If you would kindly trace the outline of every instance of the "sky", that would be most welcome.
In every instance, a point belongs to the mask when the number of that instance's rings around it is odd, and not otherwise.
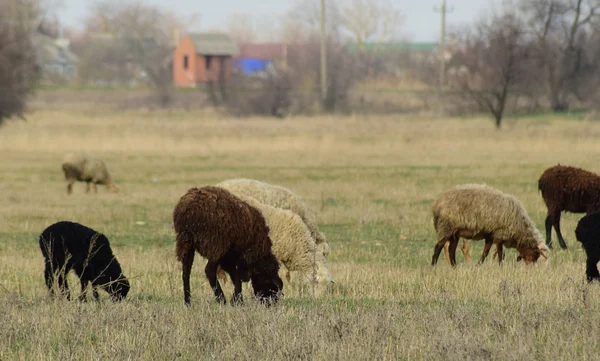
[[[183,0],[139,0],[146,3],[156,4],[175,11],[184,16],[190,15],[194,13],[199,14],[199,19],[191,30],[196,31],[220,29],[225,31],[225,25],[229,16],[234,13],[245,13],[250,14],[266,21],[271,18],[279,18],[300,1],[310,1],[308,0]],[[437,41],[440,37],[440,13],[434,10],[440,8],[442,0],[391,0],[404,15],[404,23],[402,27],[402,36],[411,41]],[[447,0],[448,11],[447,20],[448,29],[469,23],[488,10],[501,4],[503,0]],[[96,0],[62,0],[62,4],[55,12],[66,27],[82,28],[82,24],[90,7]],[[338,0],[339,5],[351,0]]]

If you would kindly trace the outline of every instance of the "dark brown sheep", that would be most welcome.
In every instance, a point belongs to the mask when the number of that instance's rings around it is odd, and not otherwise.
[[[548,210],[547,216],[545,221],[546,235],[546,242],[549,248],[552,248],[552,243],[551,234],[553,225],[556,231],[561,248],[566,249],[567,246],[560,229],[560,218],[563,211],[575,213],[590,213],[596,210],[600,210],[600,176],[592,172],[580,168],[558,165],[545,170],[539,179],[538,186]]]
[[[176,256],[182,263],[182,275],[184,290],[184,302],[190,305],[190,287],[189,278],[194,258],[195,250],[208,260],[205,270],[208,280],[218,302],[225,304],[225,297],[217,278],[218,265],[229,274],[234,285],[234,292],[231,303],[242,303],[242,282],[251,281],[255,296],[262,301],[275,304],[281,293],[284,284],[278,274],[279,264],[272,251],[272,242],[268,235],[269,229],[261,212],[225,189],[211,186],[200,188],[191,188],[180,199],[174,209],[173,218],[176,235]]]

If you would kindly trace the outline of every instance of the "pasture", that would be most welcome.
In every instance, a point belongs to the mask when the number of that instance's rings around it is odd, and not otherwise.
[[[600,123],[573,116],[537,116],[506,120],[505,129],[497,132],[488,118],[440,119],[402,116],[322,116],[316,117],[232,119],[209,112],[104,112],[47,110],[32,113],[27,123],[11,122],[0,130],[0,360],[478,360],[597,359],[600,346],[600,286],[585,284],[585,255],[573,232],[580,215],[563,215],[562,226],[569,250],[553,249],[549,262],[528,267],[516,262],[517,251],[508,249],[503,267],[489,257],[484,265],[464,264],[461,252],[457,252],[458,267],[452,270],[442,257],[436,268],[430,266],[435,239],[430,206],[439,193],[461,183],[484,182],[519,198],[542,233],[546,210],[536,183],[542,170],[559,162],[600,172]],[[246,284],[244,307],[218,306],[203,274],[204,260],[197,256],[192,273],[192,308],[184,307],[180,264],[175,260],[171,210],[189,187],[212,184],[234,177],[253,178],[288,187],[304,198],[318,213],[319,224],[330,244],[329,268],[337,283],[318,297],[311,288],[285,284],[282,301],[271,310],[254,302]],[[103,292],[99,304],[49,300],[43,278],[43,260],[36,238],[45,227],[61,219],[79,222],[106,234],[132,288],[125,302],[113,304]],[[104,158],[121,192],[114,194],[99,186],[97,194],[86,194],[84,183],[76,183],[69,197],[59,164],[64,153],[83,149]],[[472,259],[479,259],[483,241],[472,242]],[[69,278],[72,295],[78,295],[78,281],[73,274]],[[228,281],[224,288],[229,301],[233,289]]]

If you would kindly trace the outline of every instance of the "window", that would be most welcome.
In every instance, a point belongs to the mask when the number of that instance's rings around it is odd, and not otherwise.
[[[205,66],[208,71],[211,67],[212,56],[206,56]]]
[[[183,60],[183,67],[184,69],[188,69],[189,64],[188,63],[188,56],[186,55],[184,55]]]

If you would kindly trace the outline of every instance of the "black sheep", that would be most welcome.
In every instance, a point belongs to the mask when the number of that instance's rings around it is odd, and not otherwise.
[[[54,281],[56,276],[60,291],[70,300],[70,295],[66,278],[67,273],[73,268],[81,281],[81,291],[80,300],[85,300],[88,283],[92,283],[94,299],[98,299],[97,287],[105,289],[110,295],[113,302],[125,298],[130,288],[129,282],[122,272],[121,266],[113,254],[106,236],[78,223],[66,221],[60,221],[46,228],[40,236],[39,241],[40,248],[45,259],[45,269],[44,274],[46,284],[52,295],[54,292]]]
[[[218,302],[225,303],[225,297],[217,279],[217,270],[219,266],[230,275],[235,288],[232,303],[242,303],[242,282],[251,281],[255,296],[262,301],[269,303],[275,303],[280,295],[284,284],[278,275],[279,267],[278,261],[272,252],[272,243],[269,237],[269,229],[260,211],[224,189],[211,186],[200,188],[191,188],[180,199],[174,209],[173,218],[176,235],[176,256],[182,262],[184,294],[184,302],[190,305],[190,287],[189,278],[196,251],[208,260],[205,271],[208,280]]]
[[[588,281],[591,282],[595,280],[600,280],[600,274],[597,267],[597,264],[600,260],[600,212],[593,212],[580,219],[576,228],[575,232],[577,240],[582,243],[582,244],[587,256],[586,265],[586,276]]]

